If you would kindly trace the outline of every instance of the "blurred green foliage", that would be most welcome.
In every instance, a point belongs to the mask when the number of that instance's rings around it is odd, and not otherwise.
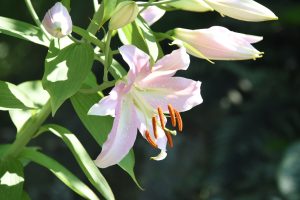
[[[175,147],[170,151],[167,159],[161,162],[150,161],[149,157],[154,153],[140,136],[135,147],[137,176],[146,191],[140,191],[126,174],[117,167],[102,170],[118,199],[198,200],[262,200],[266,199],[279,200],[290,200],[299,199],[300,191],[298,178],[292,178],[300,174],[299,161],[299,151],[290,146],[300,139],[300,59],[298,51],[300,44],[300,2],[295,0],[277,1],[258,0],[272,10],[279,16],[279,21],[256,23],[249,23],[221,17],[218,13],[189,13],[181,11],[171,12],[153,26],[154,31],[166,31],[176,27],[195,28],[207,28],[214,25],[224,26],[233,31],[264,36],[264,40],[254,46],[265,53],[264,57],[255,61],[217,62],[213,65],[203,60],[193,58],[189,70],[179,74],[202,81],[202,92],[204,103],[183,115],[185,131],[174,139]],[[33,44],[6,36],[0,34],[0,80],[9,81],[15,84],[28,80],[41,79],[47,49]],[[48,172],[34,165],[30,165],[25,170],[26,178],[25,187],[32,199],[79,199]],[[96,157],[100,150],[80,123],[68,101],[51,121],[62,124],[79,135],[77,136],[92,156]],[[56,138],[44,135],[32,143],[41,145],[44,151],[57,159],[84,180],[84,176],[76,166],[65,146]],[[0,15],[33,23],[22,1],[13,0],[0,2]],[[84,29],[88,24],[93,10],[91,1],[83,3],[71,1],[71,13],[74,23]],[[0,112],[0,143],[12,142],[15,130],[7,113]],[[48,8],[53,5],[54,1],[41,1],[33,0],[38,14],[41,18]],[[171,52],[171,48],[166,40],[162,45],[165,53]],[[289,183],[285,182],[281,177],[285,174],[290,174]],[[286,162],[292,155],[296,160],[287,166]],[[95,72],[99,66],[95,65]]]

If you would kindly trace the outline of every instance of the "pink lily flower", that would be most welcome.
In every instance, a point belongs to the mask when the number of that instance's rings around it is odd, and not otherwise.
[[[160,150],[160,154],[152,159],[157,160],[162,160],[167,156],[166,149],[167,142],[171,148],[173,146],[172,137],[177,132],[166,127],[167,118],[163,113],[167,113],[171,120],[173,128],[177,127],[179,131],[182,131],[183,125],[179,112],[184,112],[203,102],[200,93],[200,82],[180,77],[173,77],[177,70],[185,70],[188,68],[190,61],[189,57],[184,48],[178,49],[158,60],[154,66],[150,66],[149,56],[133,45],[125,45],[118,49],[123,58],[130,68],[127,76],[122,80],[117,83],[108,96],[101,99],[100,102],[91,107],[88,113],[90,115],[98,115],[102,116],[109,115],[115,117],[112,129],[106,141],[103,146],[100,154],[95,161],[97,167],[104,168],[119,163],[127,154],[135,142],[138,130],[151,146]]]
[[[194,56],[205,59],[210,60],[243,60],[261,58],[263,53],[254,48],[252,44],[260,41],[264,38],[258,36],[243,34],[231,31],[226,28],[219,26],[214,26],[207,29],[202,29],[192,30],[180,28],[175,28],[174,33],[175,43],[186,47],[188,53]]]

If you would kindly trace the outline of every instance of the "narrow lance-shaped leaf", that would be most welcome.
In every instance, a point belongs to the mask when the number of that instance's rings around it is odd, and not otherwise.
[[[71,151],[81,168],[89,180],[92,184],[106,199],[113,200],[114,196],[109,185],[92,160],[88,154],[83,146],[77,138],[76,136],[66,129],[65,128],[58,125],[51,124],[49,125],[42,126],[40,131],[50,131],[63,140]]]
[[[30,100],[13,84],[6,82],[0,81],[0,110],[5,110],[24,109],[30,109],[34,107],[34,106]]]
[[[16,159],[11,158],[7,158],[9,159],[0,160],[0,199],[18,200],[22,198],[21,197],[23,192],[24,177],[22,164]]]
[[[68,46],[60,51],[57,51],[57,49],[51,45],[47,57],[45,61],[45,71],[42,82],[44,87],[49,93],[51,97],[52,114],[54,115],[57,110],[62,104],[64,101],[76,93],[80,88],[83,82],[87,76],[91,69],[94,55],[92,45],[85,43],[79,44],[72,44]]]
[[[93,200],[99,200],[99,199],[96,195],[91,189],[72,173],[67,169],[55,160],[44,154],[31,149],[25,149],[19,156],[30,160],[48,169],[58,178],[64,183],[71,189],[75,192],[81,196],[86,199]]]
[[[49,46],[50,43],[40,28],[30,24],[21,21],[8,18],[0,16],[0,33],[1,33],[15,37],[29,41],[38,44],[45,46]]]

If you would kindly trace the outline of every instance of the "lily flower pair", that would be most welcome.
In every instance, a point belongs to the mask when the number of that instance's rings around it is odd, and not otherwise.
[[[179,112],[184,112],[203,102],[200,93],[201,82],[174,76],[177,70],[186,70],[190,62],[189,56],[183,47],[174,51],[170,54],[165,56],[159,60],[151,67],[148,55],[134,46],[130,45],[125,45],[118,49],[120,53],[130,69],[126,77],[118,82],[112,90],[109,95],[103,98],[89,110],[89,114],[102,116],[109,115],[115,117],[112,128],[105,143],[102,148],[102,151],[95,162],[98,167],[104,168],[118,163],[125,157],[135,142],[138,130],[151,146],[160,150],[159,155],[151,158],[155,160],[162,160],[167,156],[166,149],[167,143],[171,147],[173,146],[172,135],[176,135],[175,127],[182,132],[183,124]],[[166,128],[167,118],[170,118],[173,129]]]

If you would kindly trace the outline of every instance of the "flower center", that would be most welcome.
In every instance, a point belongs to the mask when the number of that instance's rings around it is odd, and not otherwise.
[[[153,133],[156,140],[158,137],[158,133],[157,126],[160,126],[164,132],[168,142],[168,144],[172,149],[173,145],[172,135],[176,135],[176,130],[171,130],[165,127],[165,119],[166,117],[163,112],[160,106],[157,109],[157,115],[159,119],[160,123],[160,125],[157,121],[157,118],[155,114],[152,118],[152,123]],[[175,110],[171,104],[168,104],[169,117],[171,118],[171,123],[174,129],[175,128],[177,127],[180,132],[183,130],[183,124],[182,119],[180,113],[176,110]],[[152,138],[151,138],[149,130],[146,130],[145,133],[146,138],[150,145],[154,147],[154,148],[158,148],[158,146]]]

